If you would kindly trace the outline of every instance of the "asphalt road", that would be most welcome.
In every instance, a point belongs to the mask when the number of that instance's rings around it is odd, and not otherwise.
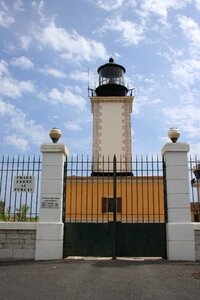
[[[136,299],[169,300],[173,299],[178,300],[190,299],[195,300],[200,300],[200,263],[175,263],[164,261],[149,261],[107,260],[62,260],[64,261],[44,262],[34,262],[16,261],[10,262],[0,261],[0,299],[10,300],[11,299],[46,300],[65,299],[69,300],[74,299],[117,299]]]

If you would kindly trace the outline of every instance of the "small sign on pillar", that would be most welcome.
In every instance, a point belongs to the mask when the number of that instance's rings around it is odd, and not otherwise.
[[[14,176],[14,192],[29,192],[33,193],[34,192],[35,184],[35,176],[31,176],[27,175],[27,176],[22,175],[16,176]]]
[[[41,199],[41,208],[59,208],[59,197],[51,196],[51,195],[49,196],[42,196]]]

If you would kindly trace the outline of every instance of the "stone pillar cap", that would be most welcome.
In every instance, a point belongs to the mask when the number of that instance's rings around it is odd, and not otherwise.
[[[166,152],[189,152],[190,148],[189,149],[189,144],[187,143],[181,142],[183,143],[167,143],[163,146],[161,151],[162,155],[166,154]]]
[[[43,153],[62,153],[66,156],[68,156],[69,152],[68,148],[63,144],[61,143],[50,143],[46,144],[42,144],[40,148],[40,151]]]

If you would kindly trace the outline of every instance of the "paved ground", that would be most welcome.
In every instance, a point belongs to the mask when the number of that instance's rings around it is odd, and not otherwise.
[[[60,300],[65,299],[96,299],[117,299],[140,299],[183,300],[185,299],[200,300],[200,263],[175,263],[163,261],[149,261],[105,260],[64,260],[55,262],[26,262],[20,261],[6,262],[0,261],[0,299],[10,300],[11,299],[45,300],[58,299]]]

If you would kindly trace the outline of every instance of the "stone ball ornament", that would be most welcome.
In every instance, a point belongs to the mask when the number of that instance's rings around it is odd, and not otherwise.
[[[58,128],[53,128],[49,131],[49,135],[53,142],[53,143],[57,143],[60,138],[61,138],[62,134],[61,130]]]
[[[174,144],[175,143],[176,143],[178,139],[180,136],[180,132],[178,128],[174,127],[170,128],[168,132],[168,136]]]

